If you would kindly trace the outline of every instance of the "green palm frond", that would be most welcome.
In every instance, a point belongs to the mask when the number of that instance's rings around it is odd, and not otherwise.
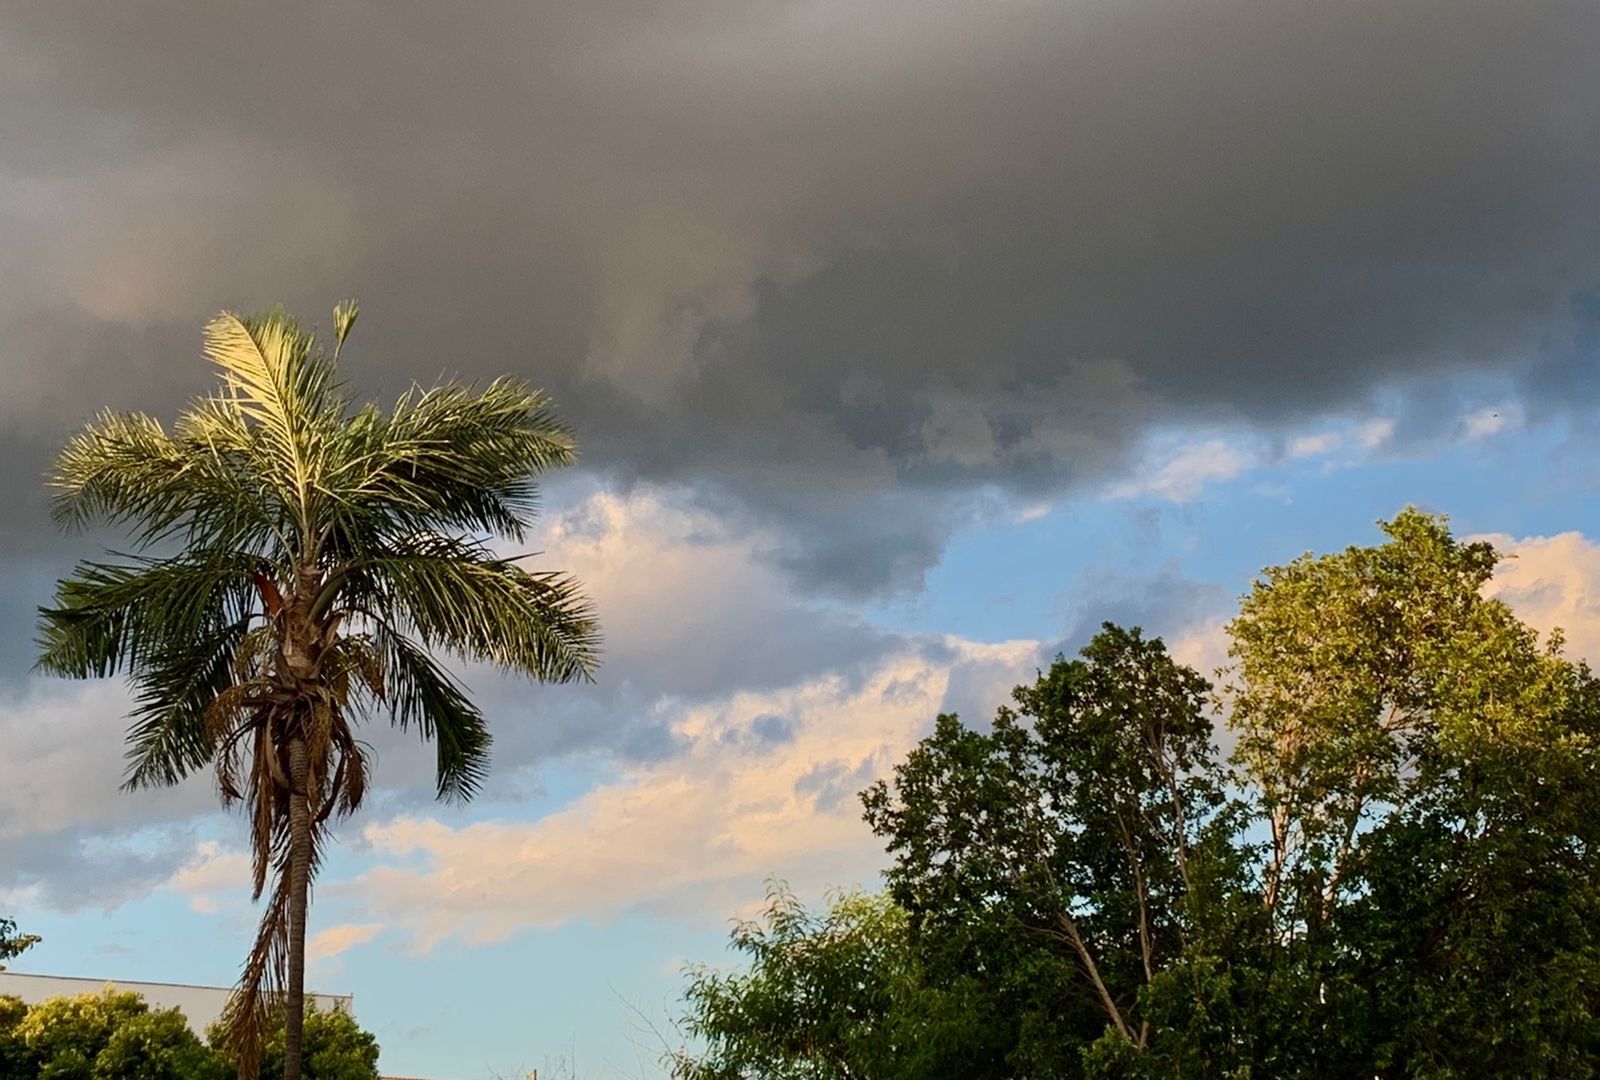
[[[590,678],[599,660],[599,635],[592,607],[573,579],[558,573],[530,573],[510,560],[496,558],[482,543],[433,535],[412,537],[392,551],[363,560],[350,576],[350,595],[392,624],[412,626],[426,646],[442,648],[470,661],[490,663],[512,672],[531,675],[543,681],[566,682]]]
[[[142,559],[123,564],[83,563],[72,576],[58,583],[55,606],[41,609],[39,669],[72,678],[107,677],[125,670],[140,674],[161,668],[178,643],[199,641],[249,616],[256,595],[251,576],[262,564],[252,555],[201,553],[162,560]]]
[[[384,662],[386,694],[396,723],[403,730],[414,726],[423,740],[436,748],[436,783],[438,798],[451,802],[470,801],[487,775],[491,737],[481,712],[473,705],[458,682],[421,648],[401,634],[385,631],[374,636]]]
[[[462,385],[413,390],[401,397],[388,418],[370,410],[358,414],[347,427],[345,452],[327,478],[332,518],[329,531],[366,532],[389,539],[413,532],[491,532],[520,541],[537,501],[537,474],[575,462],[577,448],[569,430],[557,420],[548,397],[517,380],[500,378],[479,392]]]
[[[55,519],[63,527],[77,529],[100,523],[127,525],[140,548],[176,536],[192,547],[257,548],[276,530],[282,509],[260,499],[237,431],[230,432],[221,424],[196,425],[191,412],[170,435],[157,420],[144,415],[105,413],[69,441],[46,478]]]
[[[241,618],[210,632],[165,643],[135,678],[135,703],[127,736],[128,768],[123,787],[129,789],[176,784],[212,760],[214,741],[205,719],[219,698],[239,687],[235,673],[236,654],[249,629],[249,618]]]
[[[206,327],[203,352],[223,374],[225,393],[212,401],[218,412],[230,411],[257,434],[271,470],[266,477],[296,518],[303,538],[309,537],[314,513],[313,495],[320,482],[330,441],[327,435],[341,427],[347,405],[341,393],[333,363],[319,349],[313,336],[302,331],[295,320],[278,308],[248,320],[227,312],[218,316]]]
[[[359,314],[359,305],[355,299],[345,299],[336,304],[333,311],[335,334],[335,361]]]

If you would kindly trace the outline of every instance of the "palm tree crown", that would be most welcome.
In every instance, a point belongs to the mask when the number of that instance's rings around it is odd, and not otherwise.
[[[516,380],[410,390],[388,411],[354,404],[337,377],[336,360],[357,315],[353,302],[336,307],[333,354],[280,309],[246,319],[225,312],[206,326],[204,351],[221,375],[220,389],[191,403],[169,431],[149,415],[104,413],[68,443],[48,476],[56,518],[66,528],[108,523],[129,529],[135,552],[112,561],[84,563],[58,585],[55,604],[41,611],[40,668],[70,678],[128,675],[136,697],[129,730],[127,788],[172,784],[210,763],[225,803],[244,802],[251,825],[255,897],[275,884],[230,1017],[242,1066],[251,1068],[271,1008],[286,1002],[294,1028],[303,975],[305,893],[330,819],[357,809],[368,784],[368,756],[355,731],[363,720],[386,715],[436,747],[438,797],[467,800],[485,778],[490,739],[484,719],[436,653],[558,683],[589,677],[598,662],[598,627],[575,581],[559,573],[530,571],[490,549],[492,535],[521,542],[535,506],[537,474],[575,461],[576,444],[543,394]]]

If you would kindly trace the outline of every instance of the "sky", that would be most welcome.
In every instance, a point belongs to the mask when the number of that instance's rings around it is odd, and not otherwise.
[[[32,624],[55,579],[118,538],[56,534],[39,483],[52,452],[100,408],[172,414],[209,385],[199,329],[214,312],[284,305],[325,327],[334,301],[356,295],[363,311],[341,366],[360,396],[388,402],[413,382],[519,375],[548,390],[579,435],[582,464],[548,480],[533,547],[587,583],[606,633],[606,662],[593,686],[541,687],[465,670],[496,731],[493,779],[467,808],[434,804],[426,752],[397,733],[373,729],[379,791],[340,837],[314,893],[311,982],[355,997],[357,1016],[380,1036],[385,1071],[450,1080],[566,1070],[581,1077],[655,1076],[689,963],[724,963],[728,919],[756,911],[770,874],[808,897],[875,880],[885,855],[861,821],[855,793],[888,771],[943,710],[979,717],[1106,619],[1145,627],[1206,673],[1225,662],[1224,623],[1260,567],[1380,538],[1374,522],[1414,503],[1512,554],[1491,587],[1540,630],[1564,627],[1570,653],[1600,661],[1600,103],[1600,8],[1590,2],[1114,0],[562,0],[510,3],[13,0],[0,18],[0,850],[0,907],[44,939],[14,970],[229,985],[252,939],[243,821],[223,813],[205,776],[166,792],[119,793],[125,688],[33,675]]]

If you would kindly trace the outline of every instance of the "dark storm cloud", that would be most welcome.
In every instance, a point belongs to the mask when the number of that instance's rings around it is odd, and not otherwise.
[[[1004,3],[938,5],[612,1],[569,5],[303,4],[14,4],[0,46],[0,213],[14,237],[1,259],[0,344],[17,396],[2,407],[6,427],[56,432],[95,405],[169,403],[204,384],[192,338],[211,309],[281,299],[313,313],[347,290],[367,300],[355,376],[374,392],[443,372],[527,371],[556,392],[586,438],[589,463],[620,477],[685,480],[794,530],[787,563],[847,591],[912,581],[936,556],[960,493],[985,484],[1060,491],[1128,466],[1130,447],[1150,425],[1217,419],[1273,425],[1361,403],[1399,376],[1519,370],[1544,348],[1570,339],[1569,299],[1600,282],[1596,198],[1599,9],[1588,3]],[[872,511],[891,492],[915,493],[921,514]],[[1556,396],[1577,376],[1555,369],[1527,386]]]
[[[1595,422],[1594,407],[1600,400],[1600,292],[1592,291],[1575,295],[1572,306],[1575,329],[1570,341],[1544,350],[1541,360],[1525,373],[1522,380],[1525,394],[1533,403],[1535,418],[1554,413],[1576,413],[1591,425]]]

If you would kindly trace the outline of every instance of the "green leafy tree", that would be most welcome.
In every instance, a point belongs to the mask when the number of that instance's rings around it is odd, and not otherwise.
[[[1482,594],[1501,556],[1488,544],[1457,542],[1441,519],[1409,510],[1382,525],[1388,541],[1265,570],[1231,626],[1235,666],[1229,694],[1243,774],[1256,793],[1271,839],[1262,868],[1261,902],[1272,922],[1276,994],[1259,1014],[1274,1026],[1263,1043],[1318,1046],[1319,1069],[1408,1076],[1591,1075],[1596,1061],[1600,895],[1600,759],[1596,755],[1600,696],[1588,671],[1561,658],[1559,635],[1544,643],[1503,604]]]
[[[38,936],[18,933],[15,921],[8,917],[0,917],[0,961],[12,960],[42,940]],[[0,962],[0,972],[5,970],[4,964]]]
[[[237,1074],[225,1051],[226,1026],[217,1024],[208,1033],[210,1043],[202,1042],[177,1009],[151,1010],[139,994],[108,989],[98,994],[52,998],[30,1007],[14,997],[0,997],[0,1076],[7,1080],[40,1077],[62,1080],[231,1080]],[[378,1045],[372,1034],[360,1028],[349,1014],[311,1009],[306,1012],[304,1031],[304,1076],[310,1080],[377,1080]],[[270,1080],[282,1080],[284,1063],[285,1018],[281,1011],[275,1017],[263,1059],[262,1074]]]
[[[350,1014],[336,1010],[322,1011],[312,1005],[305,1013],[303,1069],[306,1080],[378,1080],[379,1047],[375,1036],[360,1027]],[[261,1068],[261,1080],[282,1080],[284,1075],[285,1031],[280,1013],[272,1036],[265,1046]],[[221,1049],[226,1047],[226,1028],[216,1027],[209,1033],[212,1045]]]
[[[1031,983],[1064,988],[1058,999],[1035,1006],[1029,1059],[1037,1070],[1073,1069],[1060,1061],[1064,1046],[1093,1043],[1104,1029],[1131,1048],[1146,1049],[1157,1033],[1143,998],[1158,976],[1196,947],[1197,906],[1218,889],[1219,873],[1236,871],[1239,859],[1229,843],[1222,774],[1212,745],[1205,679],[1171,659],[1160,640],[1107,624],[1075,661],[1060,659],[1034,683],[1015,690],[1015,708],[1001,708],[988,731],[970,729],[948,714],[895,771],[893,785],[881,782],[864,794],[868,820],[895,857],[887,876],[893,897],[911,913],[915,933],[928,940],[968,943],[970,965],[1023,964]]]
[[[492,550],[485,535],[521,541],[535,505],[537,474],[574,461],[575,443],[543,395],[515,380],[411,390],[388,411],[354,404],[337,378],[336,362],[357,314],[353,303],[335,308],[332,355],[282,310],[248,318],[220,314],[205,330],[205,350],[223,385],[185,410],[170,431],[145,414],[105,414],[67,444],[48,477],[57,520],[67,528],[102,523],[129,529],[137,555],[79,566],[42,614],[40,667],[75,679],[128,674],[137,699],[129,735],[129,787],[170,784],[212,763],[225,802],[244,802],[250,825],[256,897],[273,886],[228,1019],[242,1074],[255,1074],[275,1004],[287,1008],[284,1076],[302,1077],[305,940],[309,886],[332,818],[356,811],[367,790],[369,761],[356,729],[363,718],[381,714],[435,744],[440,798],[469,799],[485,775],[490,739],[483,717],[434,654],[441,653],[554,682],[585,678],[597,664],[597,626],[575,582],[559,573],[534,572]]]
[[[1504,604],[1481,595],[1500,557],[1488,543],[1457,543],[1442,520],[1409,510],[1383,525],[1388,543],[1310,557],[1264,571],[1230,626],[1233,683],[1227,689],[1238,743],[1237,760],[1259,795],[1272,840],[1264,878],[1264,902],[1287,938],[1315,931],[1337,903],[1361,829],[1378,812],[1405,805],[1447,771],[1508,742],[1531,747],[1558,737],[1571,666],[1559,657],[1559,637],[1544,647]]]
[[[992,1034],[1002,1027],[965,978],[939,988],[929,985],[911,948],[906,913],[886,897],[851,892],[833,895],[823,913],[810,912],[782,884],[772,884],[762,919],[738,923],[731,938],[735,949],[750,960],[746,971],[725,973],[702,966],[690,970],[686,1030],[705,1045],[701,1053],[680,1052],[673,1060],[673,1074],[683,1080],[848,1080],[863,1077],[991,1076],[999,1059]]]
[[[19,1027],[27,1012],[27,1007],[19,997],[7,995],[0,997],[0,1077],[8,1078],[29,1076],[33,1067],[32,1058]]]
[[[115,1028],[95,1058],[92,1073],[94,1080],[232,1080],[234,1072],[225,1056],[202,1043],[176,1008],[149,1012],[125,1020]],[[307,1076],[317,1075],[308,1069]]]
[[[29,1008],[17,1027],[17,1031],[35,1063],[41,1078],[91,1078],[97,1057],[120,1026],[147,1013],[147,1007],[139,994],[108,990],[100,994],[52,998]]]
[[[28,1008],[16,998],[0,999],[0,1052],[6,1066],[5,1076],[52,1078],[59,1080],[227,1080],[233,1074],[226,1059],[202,1043],[177,1009],[151,1011],[139,994],[108,989],[102,993],[50,999]]]

